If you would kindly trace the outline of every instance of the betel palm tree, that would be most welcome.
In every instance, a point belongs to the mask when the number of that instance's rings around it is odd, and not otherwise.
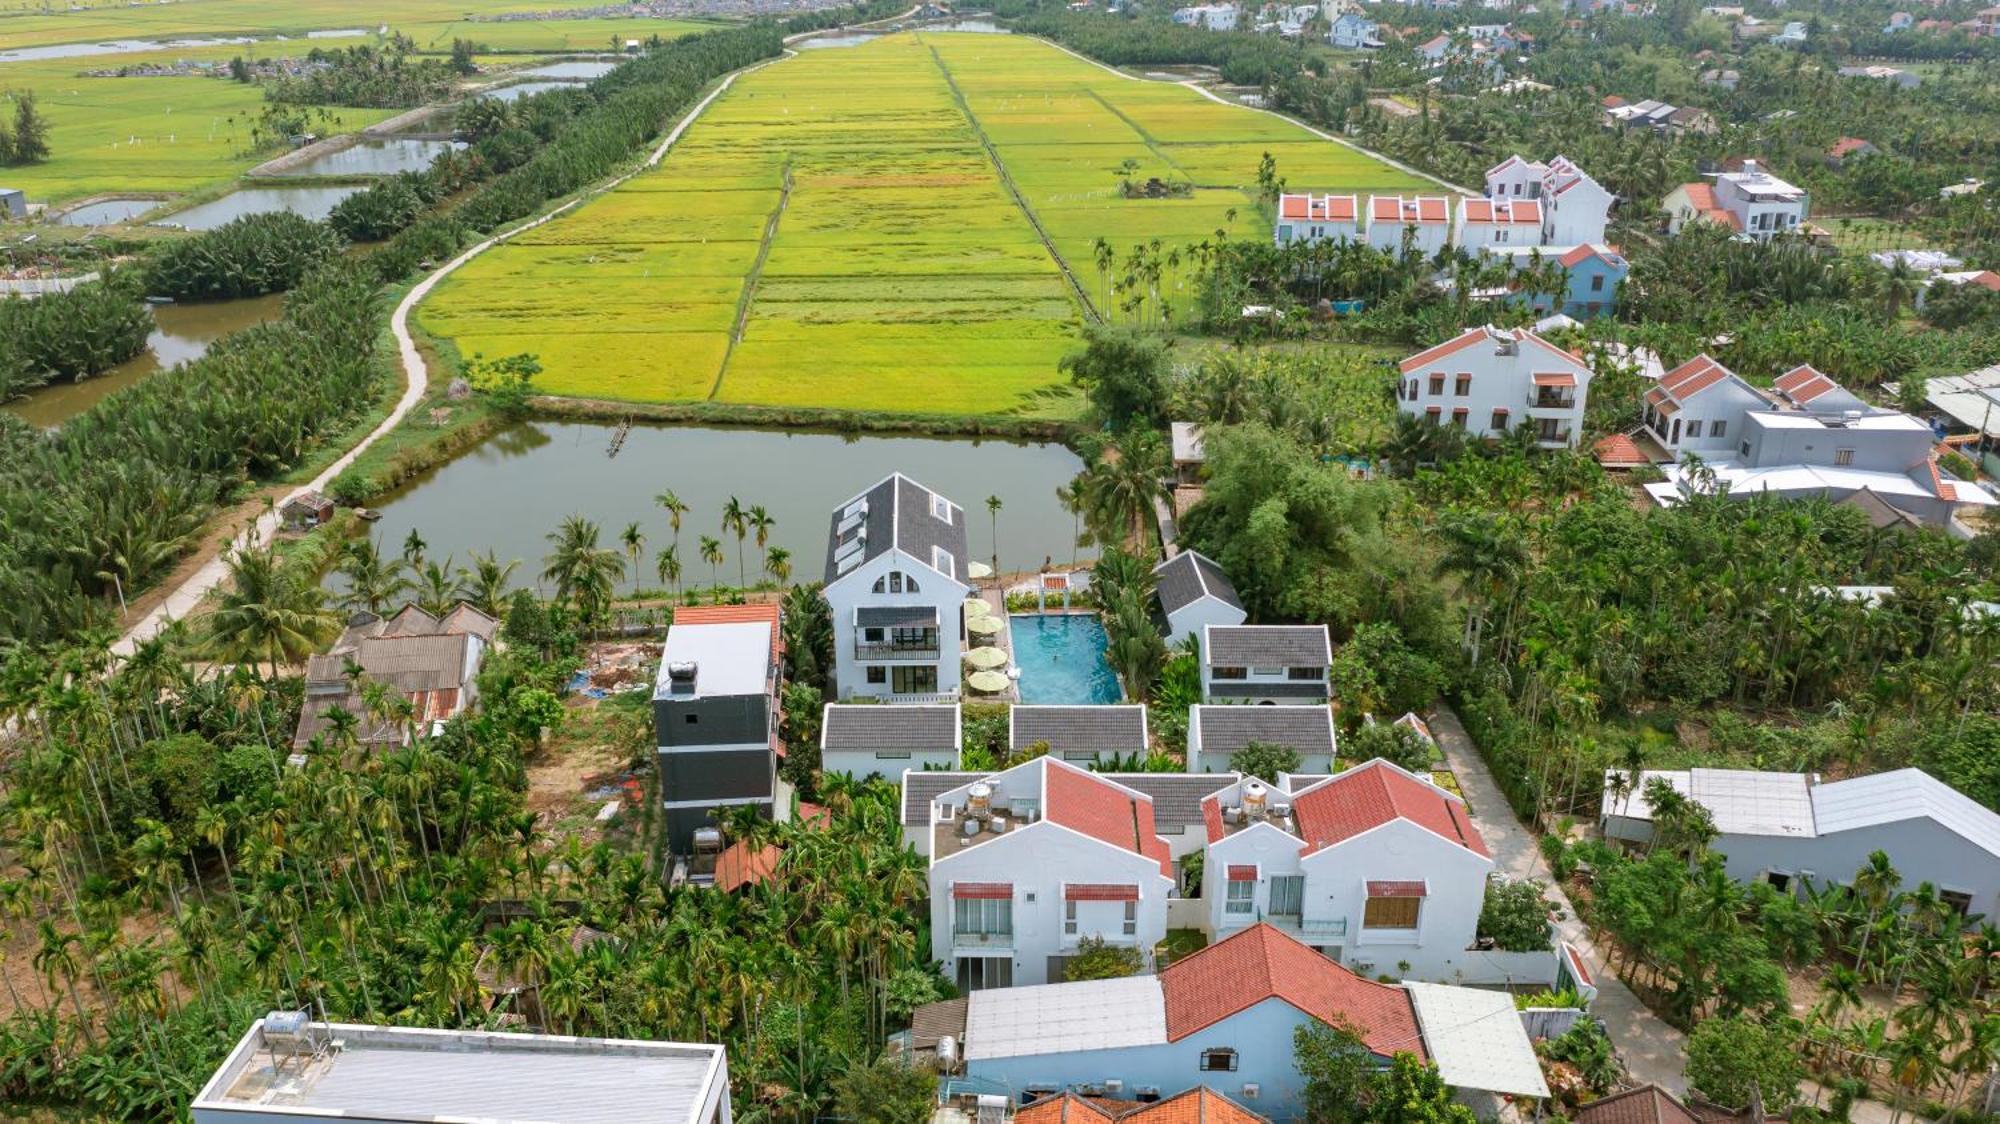
[[[748,512],[735,496],[730,496],[724,506],[721,518],[721,529],[726,533],[733,533],[738,540],[739,552],[739,588],[747,586],[747,574],[743,547],[749,531]]]
[[[683,516],[691,509],[673,490],[665,490],[655,496],[654,500],[667,514],[674,545],[677,551]]]
[[[703,535],[699,539],[699,551],[701,559],[711,566],[711,593],[718,604],[720,601],[718,568],[724,557],[719,538]]]
[[[782,547],[771,547],[766,551],[764,569],[780,587],[786,586],[792,571],[791,556],[789,551]]]
[[[986,506],[989,511],[993,553],[992,558],[992,567],[996,580],[1000,572],[998,553],[997,518],[1004,505],[1002,499],[996,494],[987,496]]]
[[[620,536],[620,540],[630,561],[634,597],[638,592],[640,575],[639,564],[643,556],[646,539],[639,522],[634,521],[627,524]]]
[[[241,549],[229,556],[230,581],[215,612],[208,619],[208,648],[218,658],[236,661],[260,661],[270,664],[274,675],[278,667],[296,663],[335,637],[341,628],[338,616],[327,608],[322,590],[286,572],[271,547]]]
[[[673,587],[676,598],[681,594],[682,565],[679,557],[676,543],[659,550],[656,561],[656,573],[663,585],[671,583]]]

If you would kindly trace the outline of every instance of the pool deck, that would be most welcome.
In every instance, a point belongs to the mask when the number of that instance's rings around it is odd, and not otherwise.
[[[1005,593],[1002,587],[981,587],[977,595],[988,604],[989,614],[1003,623],[1003,630],[993,637],[991,646],[998,647],[1008,655],[1008,662],[999,669],[1003,671],[1015,665],[1011,631],[1011,619],[1005,607]],[[1001,692],[989,693],[976,691],[967,686],[961,693],[966,701],[1015,704],[1020,702],[1017,680],[1010,680],[1008,688]]]

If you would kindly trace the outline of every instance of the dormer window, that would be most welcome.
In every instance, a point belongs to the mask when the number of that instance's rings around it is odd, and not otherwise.
[[[934,546],[932,564],[934,569],[949,578],[956,579],[955,564],[955,558],[943,548]]]
[[[934,517],[948,524],[951,523],[951,504],[941,496],[933,494],[931,498],[931,509]]]

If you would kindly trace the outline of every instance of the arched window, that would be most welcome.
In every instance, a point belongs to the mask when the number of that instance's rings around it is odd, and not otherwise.
[[[873,592],[878,594],[886,593],[921,592],[918,583],[912,578],[907,577],[901,571],[891,571],[873,584]]]

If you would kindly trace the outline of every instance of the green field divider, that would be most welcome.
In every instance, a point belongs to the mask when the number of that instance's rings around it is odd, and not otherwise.
[[[738,300],[733,324],[715,380],[707,397],[710,401],[717,398],[731,358],[737,345],[742,341],[759,283],[794,185],[791,156],[787,156],[782,168],[780,195],[764,227],[757,254],[746,277]]]
[[[1028,222],[1070,289],[1079,306],[1091,321],[1101,323],[1104,318],[1089,297],[1072,269],[1042,225],[1038,216],[1018,188],[996,148],[935,46],[925,43],[926,47],[944,79],[955,102],[981,144],[1002,185]],[[922,34],[917,33],[918,42],[923,42]]]

